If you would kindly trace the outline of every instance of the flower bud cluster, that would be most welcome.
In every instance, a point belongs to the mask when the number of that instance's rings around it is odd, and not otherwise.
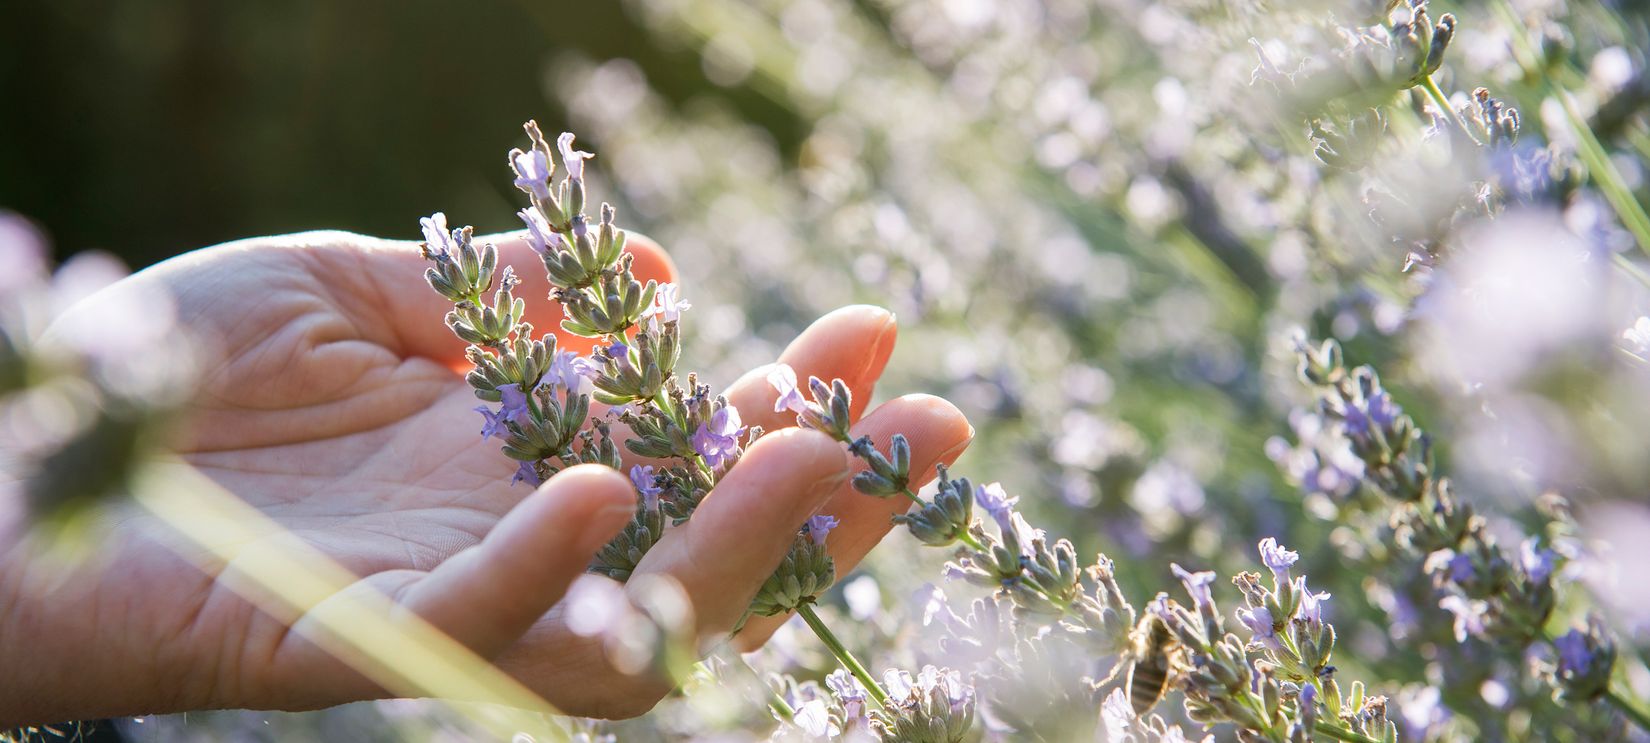
[[[975,726],[977,707],[974,688],[955,670],[926,665],[915,676],[903,669],[890,669],[884,674],[881,686],[887,690],[888,704],[877,705],[864,685],[845,671],[836,671],[824,680],[828,692],[811,682],[800,684],[789,678],[780,679],[780,694],[795,712],[788,724],[776,732],[775,740],[835,740],[892,743],[968,743],[981,740],[981,732]]]
[[[1339,426],[1340,433],[1365,466],[1364,491],[1378,495],[1388,511],[1389,536],[1401,552],[1419,563],[1433,585],[1440,607],[1453,615],[1455,639],[1460,643],[1472,638],[1498,641],[1498,646],[1514,654],[1540,640],[1557,603],[1554,580],[1564,561],[1545,539],[1530,537],[1512,554],[1490,535],[1487,521],[1457,496],[1449,479],[1437,473],[1428,436],[1392,400],[1371,368],[1346,369],[1339,345],[1330,339],[1320,344],[1297,343],[1300,378],[1319,392],[1318,415]],[[1591,673],[1550,673],[1562,697],[1577,699],[1594,699],[1603,687],[1591,689],[1592,695],[1570,693],[1588,686],[1563,680],[1592,678]],[[1593,666],[1613,662],[1613,653],[1588,654],[1584,670],[1609,678],[1609,670]],[[1602,626],[1594,622],[1584,634],[1577,631],[1565,637],[1587,637],[1594,647],[1609,646]],[[1557,496],[1549,496],[1546,511],[1550,521],[1567,519],[1567,509]],[[1565,648],[1554,643],[1560,657]]]
[[[679,296],[677,286],[638,279],[613,207],[603,203],[594,228],[586,217],[585,152],[575,149],[573,134],[563,133],[552,148],[533,121],[524,125],[530,147],[510,151],[509,164],[530,204],[518,213],[526,228],[525,239],[540,259],[564,315],[562,331],[598,341],[589,357],[558,349],[554,334],[535,338],[532,325],[524,321],[525,301],[513,294],[519,283],[511,266],[500,267],[496,245],[476,243],[472,228],[449,229],[443,213],[422,220],[424,256],[433,263],[424,276],[432,289],[455,304],[446,321],[453,334],[470,345],[465,353],[473,368],[465,378],[483,404],[483,438],[499,437],[505,454],[519,463],[514,480],[537,485],[564,467],[592,463],[623,469],[623,456],[606,419],[592,416],[591,401],[610,406],[635,435],[623,443],[630,453],[667,462],[630,469],[638,500],[636,517],[594,559],[590,570],[625,581],[670,523],[682,523],[760,431],[743,425],[737,411],[688,374],[684,386],[677,372],[681,349],[680,314],[692,306]],[[558,162],[565,177],[555,183]]]
[[[1256,43],[1261,61],[1253,76],[1256,81],[1264,80],[1280,88],[1289,87],[1303,105],[1314,108],[1326,101],[1349,98],[1368,104],[1384,103],[1395,93],[1426,84],[1433,73],[1437,72],[1456,33],[1457,20],[1452,14],[1444,13],[1435,20],[1430,17],[1427,0],[1399,0],[1388,5],[1388,11],[1369,25],[1337,27],[1339,47],[1329,64],[1308,74],[1285,75],[1269,60],[1263,47]]]
[[[889,670],[884,677],[884,685],[890,697],[891,705],[871,713],[871,727],[886,743],[963,743],[980,738],[973,726],[975,715],[975,699],[973,687],[966,683],[959,672],[930,665],[923,667],[916,677],[903,670]]]
[[[761,616],[771,616],[791,611],[816,600],[818,594],[829,588],[836,578],[834,562],[826,548],[826,538],[830,530],[836,526],[836,520],[828,516],[815,516],[804,527],[804,533],[795,538],[792,546],[780,564],[759,589],[749,608],[752,613]]]

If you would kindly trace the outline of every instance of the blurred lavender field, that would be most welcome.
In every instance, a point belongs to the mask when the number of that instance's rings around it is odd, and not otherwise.
[[[1379,1],[1281,3],[1214,0],[629,0],[621,8],[481,5],[453,31],[441,27],[455,11],[421,3],[349,57],[316,28],[350,39],[368,12],[305,5],[316,25],[303,32],[240,11],[129,7],[98,22],[70,20],[61,3],[19,11],[57,30],[54,39],[126,39],[99,46],[116,60],[161,59],[167,49],[153,35],[260,70],[284,102],[253,105],[229,83],[205,100],[235,115],[159,109],[148,125],[194,120],[197,181],[103,211],[163,164],[101,150],[142,146],[152,135],[122,123],[121,136],[52,152],[54,175],[86,217],[9,180],[0,203],[36,216],[59,238],[58,250],[122,247],[136,265],[224,238],[318,227],[352,228],[411,240],[412,219],[435,209],[465,213],[480,231],[514,229],[500,158],[524,117],[559,115],[597,155],[591,191],[667,247],[692,294],[687,366],[720,386],[772,356],[816,315],[855,301],[892,308],[902,336],[878,395],[929,392],[955,400],[978,430],[958,469],[1003,482],[1030,519],[1075,543],[1079,556],[1105,552],[1137,604],[1174,583],[1170,562],[1229,575],[1255,567],[1254,545],[1265,536],[1301,552],[1298,569],[1333,596],[1337,672],[1389,697],[1401,740],[1609,740],[1637,735],[1609,709],[1555,702],[1534,667],[1552,663],[1542,649],[1508,653],[1478,636],[1457,642],[1459,614],[1439,605],[1424,568],[1396,547],[1386,511],[1367,493],[1365,466],[1297,378],[1296,335],[1339,339],[1349,364],[1373,364],[1394,400],[1433,436],[1438,466],[1508,550],[1533,533],[1564,558],[1551,625],[1560,632],[1595,612],[1616,635],[1619,686],[1650,699],[1650,587],[1635,571],[1650,560],[1650,8],[1641,3],[1525,0],[1431,4],[1432,19],[1452,12],[1456,25],[1433,77],[1453,112],[1410,83],[1401,46],[1382,34],[1413,16]],[[941,578],[939,551],[924,551],[897,532],[820,603],[843,637],[876,666],[918,667],[945,660],[931,627],[937,591],[959,608],[988,591]],[[307,714],[221,713],[121,722],[129,740],[468,740],[472,732],[434,703],[387,701]],[[579,729],[596,740],[767,740],[774,725],[760,698],[711,683],[690,687],[645,718]],[[819,680],[834,667],[798,622],[748,660],[759,671]],[[296,160],[289,172],[269,169],[280,153],[342,148],[348,173]],[[219,24],[265,43],[251,50],[191,45]],[[1044,739],[1093,730],[1099,710],[1050,700],[1049,716],[1087,716]],[[352,112],[329,86],[397,84]],[[0,168],[45,173],[28,146],[6,145]],[[45,118],[5,123],[8,141],[53,127]],[[1157,711],[1185,723],[1172,695]]]

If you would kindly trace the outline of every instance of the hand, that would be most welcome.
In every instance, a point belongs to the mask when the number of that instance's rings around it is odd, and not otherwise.
[[[236,242],[180,256],[129,278],[173,294],[185,328],[219,352],[204,371],[178,451],[199,470],[362,578],[353,590],[378,590],[503,668],[569,714],[629,717],[649,710],[670,688],[660,679],[624,676],[606,664],[599,642],[568,632],[556,603],[596,550],[630,518],[635,496],[624,475],[595,465],[570,468],[535,490],[508,484],[514,465],[480,435],[460,344],[440,322],[448,305],[422,283],[423,262],[414,245],[334,232]],[[386,694],[304,637],[304,618],[265,615],[224,584],[235,562],[202,572],[179,537],[152,518],[133,511],[102,543],[100,557],[59,576],[27,539],[0,551],[0,666],[30,671],[0,674],[0,726],[209,708],[312,709]],[[752,370],[726,392],[748,422],[772,431],[752,447],[686,525],[667,534],[636,571],[674,577],[692,600],[700,636],[725,635],[787,548],[799,524],[822,509],[843,521],[829,540],[842,576],[890,529],[889,517],[908,504],[858,495],[845,481],[855,469],[841,445],[777,412],[762,369]],[[851,306],[817,320],[781,356],[802,376],[843,377],[862,411],[895,343],[894,317],[881,309]],[[956,408],[935,397],[910,396],[888,402],[856,422],[854,433],[885,443],[894,432],[906,433],[914,448],[914,473],[960,455],[973,433]],[[559,327],[559,310],[542,298],[549,291],[534,255],[519,240],[504,239],[500,259],[519,267],[531,322],[541,329]],[[632,238],[638,275],[670,281],[675,272],[658,246]],[[753,619],[740,640],[760,644],[777,624]],[[71,312],[98,313],[96,295]],[[588,342],[563,336],[562,343],[587,349]]]

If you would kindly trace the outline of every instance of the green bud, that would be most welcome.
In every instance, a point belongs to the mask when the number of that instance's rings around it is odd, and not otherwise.
[[[804,604],[813,603],[819,594],[828,588],[835,579],[834,562],[824,545],[816,544],[809,537],[798,535],[781,563],[759,589],[750,607],[751,613],[761,616],[772,616],[793,610]]]

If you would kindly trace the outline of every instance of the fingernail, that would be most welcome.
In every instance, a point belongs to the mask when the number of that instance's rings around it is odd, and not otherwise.
[[[875,366],[885,358],[888,348],[894,341],[897,336],[897,320],[894,313],[878,308],[884,316],[884,323],[880,329],[865,363],[861,369],[855,381],[860,382],[865,382]]]
[[[821,506],[849,480],[850,472],[845,468],[841,471],[821,478],[810,484],[804,498],[800,499],[798,513],[792,520],[800,523],[815,514]]]

